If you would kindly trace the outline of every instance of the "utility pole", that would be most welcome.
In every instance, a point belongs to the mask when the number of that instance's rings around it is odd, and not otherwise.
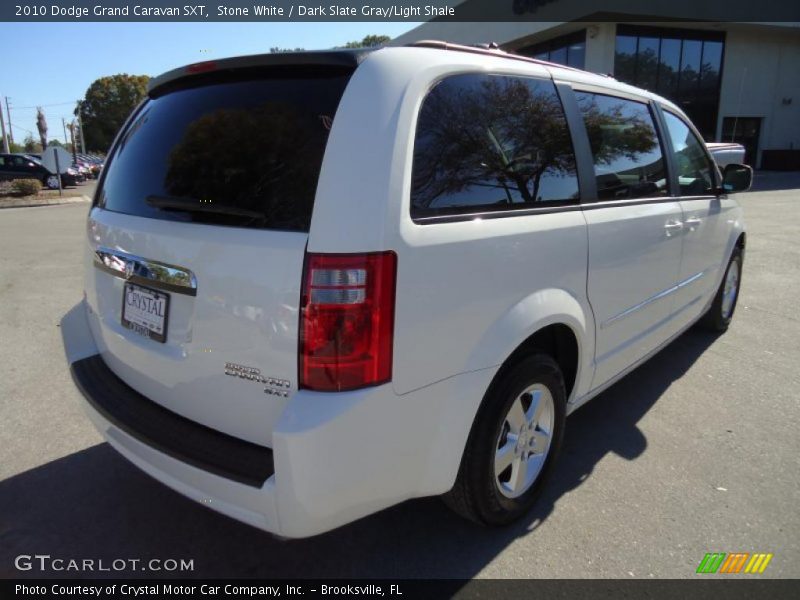
[[[70,129],[73,154],[73,162],[77,162],[76,149],[75,137],[74,135],[75,125],[74,120],[70,125],[69,129]]]
[[[82,124],[82,118],[81,114],[82,102],[78,100],[78,109],[77,114],[80,140],[81,152],[86,155],[83,125]]]
[[[2,129],[3,145],[3,150],[7,155],[10,151],[9,145],[9,141],[6,135],[6,131],[3,113],[2,109],[2,105],[0,103],[0,128]]]
[[[62,124],[64,135],[64,144],[66,145],[68,142],[67,130],[65,120],[63,116],[62,119]]]
[[[11,116],[9,102],[9,98],[6,96],[5,98],[6,110],[8,122],[8,128],[9,142],[14,143],[13,133],[12,129]]]

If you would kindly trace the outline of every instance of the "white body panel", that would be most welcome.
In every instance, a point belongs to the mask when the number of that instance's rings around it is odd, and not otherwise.
[[[170,410],[212,428],[255,443],[271,445],[271,430],[282,412],[287,399],[266,394],[258,383],[225,375],[226,361],[257,368],[265,375],[291,381],[296,388],[297,316],[302,265],[307,235],[299,233],[272,232],[161,221],[94,209],[89,217],[85,288],[88,304],[98,319],[92,321],[94,337],[108,366],[131,387]],[[105,247],[190,269],[197,278],[197,297],[171,293],[167,343],[156,343],[121,326],[121,311],[124,280],[92,266],[95,248]]]
[[[409,498],[442,493],[452,487],[476,412],[499,366],[530,336],[550,323],[567,325],[578,342],[578,362],[568,410],[573,410],[689,326],[710,302],[730,253],[744,226],[734,200],[677,201],[671,199],[503,218],[420,225],[410,218],[411,159],[418,110],[427,91],[444,75],[479,71],[573,80],[652,99],[657,97],[603,77],[490,56],[422,48],[389,48],[374,52],[355,70],[336,114],[322,166],[309,234],[225,228],[146,219],[97,210],[91,211],[86,285],[88,325],[97,348],[110,368],[130,386],[166,408],[212,428],[273,449],[276,473],[258,490],[191,467],[141,444],[89,407],[90,416],[112,445],[142,469],[180,492],[247,523],[291,538],[317,534]],[[398,256],[392,383],[350,392],[320,393],[297,389],[298,309],[305,243],[309,252],[345,253],[393,250]],[[169,342],[160,345],[122,329],[119,318],[123,280],[93,268],[90,253],[100,245],[191,269],[197,277],[197,297],[172,295]],[[259,368],[263,374],[291,381],[288,398],[264,395],[261,385],[223,374],[226,361]],[[708,275],[684,291],[680,284],[698,270]],[[687,213],[703,220],[695,230],[682,226]],[[80,334],[80,357],[88,354],[86,332]]]
[[[741,210],[734,200],[726,198],[707,197],[703,198],[685,198],[680,201],[684,215],[683,257],[681,265],[680,281],[692,281],[675,294],[675,311],[681,313],[678,318],[680,324],[686,324],[700,316],[705,306],[705,301],[716,291],[730,255],[730,238],[733,231],[741,230]]]
[[[664,292],[678,283],[682,246],[681,224],[682,216],[680,204],[676,201],[612,207],[586,211],[589,245],[587,290],[594,312],[597,340],[595,354],[596,369],[592,387],[598,387],[655,348],[667,338],[673,298]]]
[[[744,164],[745,156],[745,148],[741,144],[735,143],[710,142],[706,144],[712,156],[719,167],[723,168],[729,164]]]

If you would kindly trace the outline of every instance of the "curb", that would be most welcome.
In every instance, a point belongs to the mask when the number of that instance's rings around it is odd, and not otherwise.
[[[9,201],[0,201],[0,210],[8,208],[18,208],[31,207],[50,206],[91,202],[91,198],[85,194],[80,196],[58,197],[52,198],[30,199],[21,199],[17,200],[13,199]]]

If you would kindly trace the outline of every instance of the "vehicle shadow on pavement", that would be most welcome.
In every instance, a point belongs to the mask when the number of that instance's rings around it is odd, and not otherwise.
[[[516,539],[541,528],[563,495],[577,488],[590,476],[597,463],[611,452],[632,461],[647,450],[647,441],[637,424],[676,378],[680,378],[716,338],[712,335],[690,330],[652,359],[569,418],[562,456],[553,477],[532,513],[524,520],[504,529],[491,529],[468,523],[450,513],[436,497],[410,501],[329,533],[311,539],[283,541],[201,507],[141,473],[106,444],[97,445],[0,482],[0,577],[129,577],[398,578],[472,578]],[[193,559],[194,572],[173,573],[132,570],[87,573],[63,571],[17,571],[13,561],[19,554],[43,554],[68,559],[102,559],[107,568],[116,559]]]

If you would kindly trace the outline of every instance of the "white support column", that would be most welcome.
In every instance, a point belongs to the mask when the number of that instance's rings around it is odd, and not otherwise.
[[[613,74],[614,68],[614,57],[616,41],[616,23],[587,23],[586,50],[585,70],[603,74]]]

